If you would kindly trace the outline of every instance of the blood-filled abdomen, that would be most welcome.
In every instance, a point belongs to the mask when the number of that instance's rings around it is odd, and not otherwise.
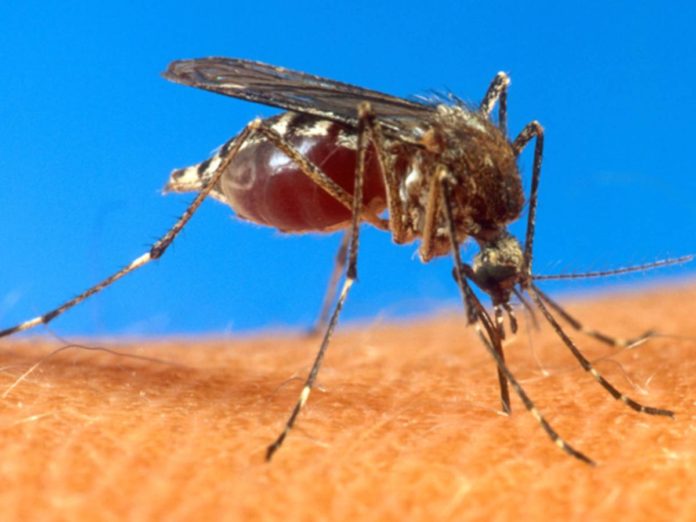
[[[220,185],[225,197],[240,218],[274,227],[285,232],[300,232],[332,230],[348,225],[352,212],[304,173],[298,165],[261,134],[251,136],[240,149],[222,177]],[[264,121],[290,144],[349,194],[353,194],[356,164],[356,130],[343,124],[295,113],[286,113]],[[385,209],[385,190],[374,147],[370,145],[367,152],[366,166],[363,189],[363,204],[377,215]]]

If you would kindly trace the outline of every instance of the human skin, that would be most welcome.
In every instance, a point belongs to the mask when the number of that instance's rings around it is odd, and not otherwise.
[[[638,401],[675,410],[675,419],[637,414],[613,399],[579,366],[548,326],[534,332],[525,320],[517,337],[505,346],[509,364],[541,411],[566,440],[598,461],[593,468],[560,452],[514,395],[510,417],[500,414],[495,365],[460,312],[405,323],[348,325],[338,330],[313,393],[289,438],[270,463],[264,461],[265,447],[276,437],[297,397],[319,341],[293,332],[260,333],[252,337],[113,343],[81,341],[92,348],[107,346],[119,354],[73,348],[51,355],[24,379],[17,380],[30,366],[63,345],[47,338],[23,340],[5,339],[0,344],[0,512],[3,520],[381,520],[692,520],[696,515],[696,320],[696,286],[684,286],[588,299],[562,299],[570,311],[588,325],[625,338],[653,328],[664,335],[631,350],[618,350],[568,330],[603,375]]]

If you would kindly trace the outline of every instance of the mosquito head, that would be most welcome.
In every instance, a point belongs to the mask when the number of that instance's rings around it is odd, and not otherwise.
[[[473,259],[471,277],[478,286],[490,295],[494,305],[509,303],[511,293],[515,285],[520,282],[524,264],[524,255],[519,241],[506,230],[502,230],[496,235],[489,239],[478,239],[480,251]]]

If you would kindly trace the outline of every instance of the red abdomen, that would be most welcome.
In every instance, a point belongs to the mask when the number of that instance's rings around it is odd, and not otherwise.
[[[300,167],[263,136],[257,135],[252,137],[241,148],[221,179],[222,191],[237,214],[242,218],[287,232],[300,232],[330,230],[346,226],[351,220],[351,211],[303,173]],[[296,113],[286,113],[264,121],[349,194],[353,193],[356,163],[356,134],[353,128],[334,122]],[[362,203],[377,214],[385,209],[385,189],[374,149],[370,147],[367,154]]]

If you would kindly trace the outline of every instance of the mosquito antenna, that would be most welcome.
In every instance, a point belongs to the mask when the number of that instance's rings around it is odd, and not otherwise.
[[[678,257],[660,260],[649,263],[602,271],[580,273],[560,274],[553,274],[549,275],[543,274],[538,274],[532,275],[532,280],[558,280],[577,279],[594,278],[619,275],[628,273],[644,271],[659,268],[687,263],[694,259],[694,255],[687,255]]]

